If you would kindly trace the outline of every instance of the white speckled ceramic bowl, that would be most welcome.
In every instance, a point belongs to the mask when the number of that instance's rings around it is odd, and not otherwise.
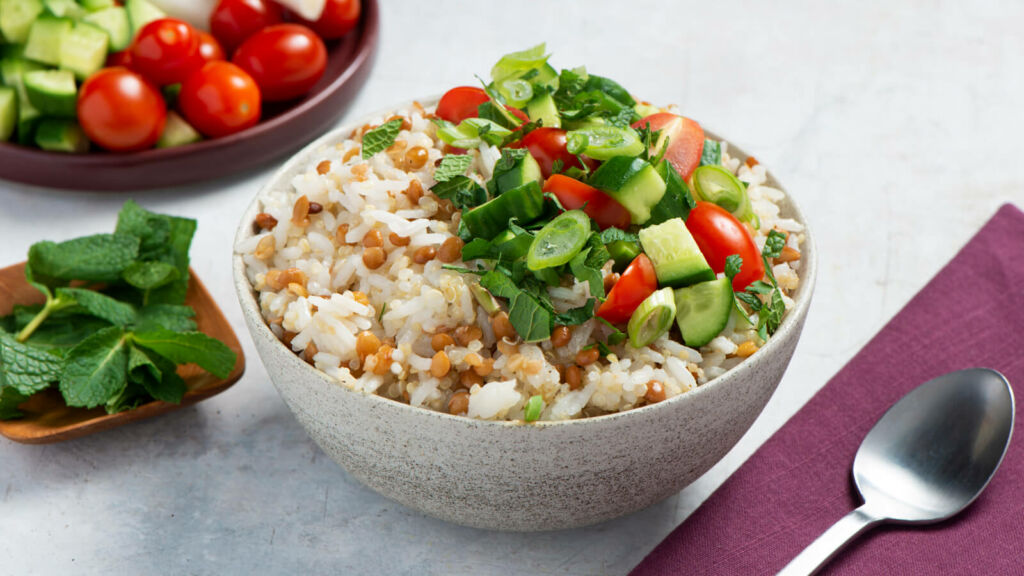
[[[459,524],[488,529],[527,531],[571,528],[596,523],[642,509],[683,489],[719,461],[752,425],[781,380],[801,333],[815,284],[816,254],[813,239],[808,231],[802,253],[801,284],[795,296],[796,305],[767,344],[748,360],[703,386],[661,403],[611,415],[560,422],[519,423],[480,421],[414,407],[378,396],[350,390],[303,361],[275,336],[263,321],[240,256],[233,257],[235,287],[247,324],[259,354],[281,396],[316,443],[351,474],[381,494],[427,514]],[[266,188],[287,187],[294,176],[305,168],[313,149],[344,140],[361,121],[328,133],[288,161],[266,184]],[[254,200],[242,217],[236,241],[250,237],[259,202]],[[785,201],[783,214],[805,221],[794,203]],[[731,154],[747,157],[730,143]]]

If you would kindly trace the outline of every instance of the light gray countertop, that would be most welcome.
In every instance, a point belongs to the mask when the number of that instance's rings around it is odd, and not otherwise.
[[[0,574],[290,574],[294,573],[499,574],[624,574],[693,510],[872,336],[1005,201],[1024,203],[1024,164],[1019,157],[1024,124],[1023,5],[1019,3],[870,2],[830,3],[531,1],[512,3],[383,1],[378,61],[347,118],[413,97],[440,93],[456,84],[473,84],[501,54],[547,40],[555,66],[587,65],[653,103],[679,103],[682,112],[737,143],[771,169],[802,206],[818,238],[821,266],[817,291],[801,344],[778,391],[750,432],[724,460],[688,489],[644,511],[594,527],[557,533],[513,534],[477,531],[426,518],[364,488],[320,452],[280,401],[247,337],[230,279],[231,241],[239,215],[273,168],[197,186],[131,195],[147,208],[199,218],[192,265],[215,296],[242,340],[249,359],[244,379],[220,396],[169,415],[63,444],[25,447],[0,438]],[[69,193],[0,183],[0,264],[21,261],[32,242],[110,230],[125,195]]]

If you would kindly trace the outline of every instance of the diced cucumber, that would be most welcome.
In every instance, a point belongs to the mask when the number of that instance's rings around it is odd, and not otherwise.
[[[659,203],[665,193],[666,185],[652,165],[642,159],[623,156],[615,156],[606,161],[594,172],[587,184],[606,192],[624,206],[630,213],[633,224],[643,225],[651,218],[651,209]]]
[[[0,29],[6,42],[13,43],[23,43],[27,40],[31,26],[43,11],[44,7],[40,0],[0,0]]]
[[[714,279],[715,275],[686,226],[681,218],[674,218],[660,224],[641,229],[639,235],[641,245],[654,266],[659,285],[676,287],[676,288]]]
[[[109,37],[109,48],[111,52],[119,52],[125,49],[130,45],[132,38],[132,31],[127,11],[123,7],[115,6],[88,14],[82,20],[94,25],[106,32]]]
[[[23,75],[28,72],[46,68],[40,64],[16,57],[6,57],[0,61],[0,76],[4,85],[18,89],[23,86]]]
[[[6,44],[0,43],[0,58],[22,58],[24,54],[24,45],[20,44]]]
[[[25,57],[48,65],[57,66],[60,62],[60,48],[63,38],[69,33],[73,26],[73,22],[69,19],[42,16],[33,23],[30,29],[24,52]]]
[[[77,79],[84,80],[103,67],[107,57],[109,38],[105,31],[96,26],[80,21],[63,40],[61,46],[60,67],[73,72]]]
[[[76,116],[77,90],[74,74],[67,70],[39,70],[26,73],[24,77],[25,88],[29,99],[36,108],[44,115],[66,117],[72,118]]]
[[[75,19],[82,17],[85,13],[85,9],[74,0],[43,0],[44,5],[49,13],[55,16],[63,18],[65,17]]]
[[[17,91],[12,87],[4,86],[0,88],[0,141],[6,141],[10,139],[14,133],[17,126],[18,115],[17,108]]]
[[[79,0],[79,2],[84,9],[90,12],[95,12],[115,6],[116,4],[114,0]]]
[[[180,116],[177,112],[169,111],[167,117],[164,130],[156,144],[156,148],[166,148],[179,146],[194,143],[202,140],[201,134],[197,131]]]
[[[538,72],[536,76],[531,79],[533,83],[549,87],[555,92],[559,86],[559,74],[550,64],[546,63],[537,69]]]
[[[17,131],[18,143],[30,146],[33,142],[33,137],[35,126],[41,116],[40,112],[29,101],[23,80],[24,74],[33,71],[45,69],[40,64],[19,58],[6,58],[0,62],[0,74],[3,78],[4,84],[15,89],[17,96],[18,127]]]
[[[543,93],[536,96],[527,104],[526,111],[531,121],[541,121],[544,127],[561,128],[561,119],[554,101],[553,96],[549,93]]]
[[[80,126],[76,121],[53,118],[45,118],[39,124],[36,130],[35,139],[36,144],[44,150],[50,151],[72,153],[86,153],[89,148],[89,140]]]
[[[131,24],[131,36],[134,37],[138,32],[142,28],[148,23],[166,16],[164,12],[146,0],[126,0],[124,4],[126,10]]]
[[[695,348],[704,346],[721,333],[727,324],[734,305],[734,299],[731,281],[727,278],[720,278],[675,290],[676,320],[686,345]]]
[[[516,218],[518,223],[525,225],[535,220],[542,215],[544,199],[542,189],[537,181],[530,181],[522,186],[509,190],[497,197],[465,213],[462,219],[473,236],[490,240],[508,228],[508,223],[512,218]]]
[[[543,183],[543,178],[539,165],[531,154],[527,153],[509,169],[496,168],[491,181],[488,182],[488,190],[492,195],[497,196],[505,192],[522,186],[530,182]]]
[[[42,114],[34,107],[28,99],[23,87],[18,93],[18,116],[17,139],[19,144],[26,145],[31,145],[34,141],[33,137],[37,126],[39,122],[42,118]]]

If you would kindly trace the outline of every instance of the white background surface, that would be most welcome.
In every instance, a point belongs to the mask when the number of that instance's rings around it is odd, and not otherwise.
[[[249,342],[230,281],[231,242],[239,215],[272,169],[192,187],[131,195],[147,208],[195,217],[200,223],[192,253],[194,267],[216,297],[245,345],[249,361],[244,379],[221,396],[161,418],[63,444],[25,447],[0,438],[0,574],[112,573],[175,574],[319,573],[624,574],[695,508],[885,323],[1005,201],[1024,203],[1024,167],[1019,149],[1024,128],[1023,5],[1015,2],[978,4],[937,2],[779,3],[594,1],[493,3],[386,1],[376,66],[347,119],[416,96],[435,94],[484,74],[501,54],[547,40],[556,68],[584,64],[654,103],[678,103],[684,113],[739,144],[769,167],[802,206],[818,239],[820,280],[802,342],[776,395],[741,444],[707,475],[677,496],[631,516],[582,530],[530,535],[483,532],[431,520],[378,496],[349,477],[312,444],[275,392]],[[124,195],[68,193],[0,183],[0,264],[21,261],[30,243],[111,230]]]

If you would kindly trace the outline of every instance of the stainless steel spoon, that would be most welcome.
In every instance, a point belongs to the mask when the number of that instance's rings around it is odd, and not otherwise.
[[[838,521],[805,549],[780,572],[780,576],[811,575],[822,567],[853,538],[879,523],[928,524],[948,519],[966,508],[984,489],[1001,463],[1011,439],[1014,416],[1014,398],[1007,379],[994,370],[975,368],[946,374],[918,386],[889,409],[868,433],[857,452],[853,465],[853,479],[865,503]]]

